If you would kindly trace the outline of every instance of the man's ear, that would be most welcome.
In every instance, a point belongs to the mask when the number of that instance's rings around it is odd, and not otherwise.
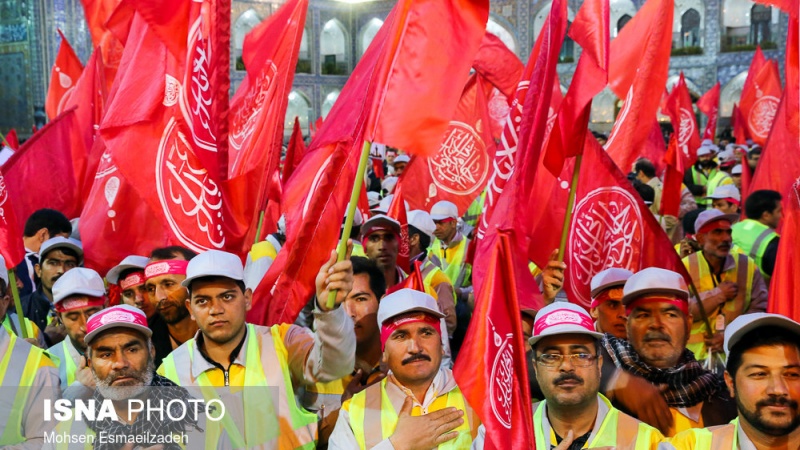
[[[244,291],[244,295],[246,307],[246,311],[250,311],[250,310],[252,306],[252,298],[253,294],[252,289],[248,288]]]
[[[598,308],[591,308],[589,312],[590,312],[591,317],[595,320],[597,320],[599,317],[599,313]]]
[[[36,241],[40,244],[51,238],[48,231],[47,228],[40,228],[34,235]]]
[[[41,274],[42,270],[41,269],[41,265],[38,263],[34,265],[34,270],[37,277],[41,278]]]
[[[728,388],[730,397],[733,398],[735,397],[735,385],[734,381],[732,377],[727,370],[724,373],[724,379],[726,384]]]

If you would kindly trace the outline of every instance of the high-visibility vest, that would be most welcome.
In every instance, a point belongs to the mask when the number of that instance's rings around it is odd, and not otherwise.
[[[485,202],[486,194],[486,189],[470,204],[463,218],[464,223],[474,228],[478,225],[478,220],[482,213]]]
[[[355,242],[354,240],[353,245],[353,249],[351,255],[352,256],[366,257],[366,254],[364,250],[363,245],[359,242]]]
[[[0,447],[26,442],[26,438],[22,434],[24,412],[31,389],[26,388],[32,387],[38,370],[44,366],[53,365],[43,350],[31,345],[23,340],[18,340],[17,336],[11,334],[6,348],[0,360],[0,386],[9,387],[26,387],[16,391],[11,408],[0,408],[0,428],[2,432],[0,436]]]
[[[692,174],[692,182],[696,185],[708,187],[708,180],[714,176],[717,169],[712,169],[708,176],[705,175],[702,170],[698,170],[695,165],[691,167]],[[694,195],[696,203],[700,206],[707,206],[711,204],[711,200],[706,198],[706,195]]]
[[[677,450],[736,450],[739,448],[738,437],[738,417],[728,424],[705,428],[693,428],[682,432],[665,441],[669,443]]]
[[[247,340],[246,353],[244,411],[244,436],[229,414],[225,415],[221,421],[207,423],[206,436],[206,448],[218,442],[223,430],[227,433],[235,448],[260,446],[264,448],[297,449],[312,449],[316,447],[317,425],[317,416],[297,406],[288,365],[288,353],[278,327],[269,327],[271,338],[259,334],[255,325],[247,324]],[[199,386],[206,400],[217,399],[217,394],[205,371],[193,380],[190,368],[195,357],[201,357],[195,347],[195,339],[190,339],[165,358],[159,371],[163,371],[164,376],[181,386]],[[275,387],[279,388],[277,398],[279,405],[273,405],[274,398],[271,394]],[[253,396],[253,391],[264,394]]]
[[[349,400],[344,403],[342,408],[349,413],[350,425],[360,449],[364,450],[372,448],[382,441],[389,438],[394,432],[398,422],[399,414],[388,395],[386,388],[389,379],[385,378],[380,382],[356,394]],[[458,436],[452,440],[437,446],[441,450],[469,449],[480,425],[479,421],[457,386],[446,394],[436,398],[428,409],[429,413],[449,407],[454,407],[465,412],[465,421],[453,431],[458,432]],[[419,416],[420,408],[415,407],[411,416]]]
[[[763,268],[763,257],[770,242],[774,238],[779,236],[773,229],[753,219],[746,219],[733,225],[732,230],[733,243],[744,251],[750,257],[754,259],[759,268]],[[762,275],[766,276],[762,269]]]
[[[604,396],[598,395],[600,400],[608,406],[608,412],[603,420],[597,433],[591,441],[587,443],[587,448],[604,447],[612,447],[620,449],[639,450],[649,450],[655,448],[658,442],[663,441],[663,436],[654,428],[627,415],[614,408]],[[535,410],[533,418],[535,439],[535,448],[540,449],[551,449],[551,441],[550,436],[545,437],[543,430],[543,412],[545,408],[546,400],[535,405]]]
[[[69,337],[67,336],[62,342],[48,349],[48,353],[58,358],[59,377],[61,381],[61,387],[64,389],[69,386],[75,381],[75,377],[77,370],[77,366],[72,356],[72,352],[73,346]]]
[[[730,281],[738,285],[738,293],[735,299],[726,301],[720,309],[708,313],[709,324],[714,327],[718,316],[721,312],[725,317],[725,324],[727,325],[749,308],[751,301],[751,294],[754,274],[757,269],[755,261],[743,254],[731,254],[735,262],[734,268],[721,273],[720,282]],[[688,255],[682,260],[692,279],[699,293],[713,290],[717,285],[705,257],[700,256],[701,252]],[[707,328],[704,322],[698,319],[693,322],[691,333],[686,347],[694,353],[697,360],[701,360],[707,356],[705,338]]]
[[[722,171],[714,170],[708,180],[706,187],[706,196],[711,196],[715,191],[717,187],[724,185],[728,185],[733,184],[733,180],[726,172]]]
[[[19,321],[19,317],[17,314],[13,314],[7,313],[2,323],[3,327],[11,334],[17,334],[18,337],[21,337],[21,327]],[[40,332],[40,328],[28,319],[24,318],[25,327],[29,338],[38,339]]]
[[[468,279],[471,272],[471,266],[465,262],[469,243],[469,240],[464,236],[455,248],[449,248],[446,250],[453,250],[449,260],[447,258],[447,252],[442,248],[442,244],[439,239],[435,239],[431,249],[430,253],[440,259],[444,271],[454,288],[458,288],[463,286],[465,281]]]

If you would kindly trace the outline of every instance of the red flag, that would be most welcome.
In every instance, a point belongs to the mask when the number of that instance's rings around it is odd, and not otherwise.
[[[118,0],[82,0],[87,25],[92,37],[93,48],[99,48],[103,59],[99,64],[103,69],[106,86],[104,90],[109,91],[117,72],[122,54],[123,47],[134,11],[132,6],[127,2],[122,2]]]
[[[735,142],[738,145],[746,145],[746,142],[749,137],[747,128],[741,112],[736,103],[734,103],[731,120]]]
[[[590,113],[592,98],[604,89],[608,81],[609,55],[609,0],[588,0],[584,2],[570,28],[570,37],[583,49],[569,89],[562,102],[555,127],[558,131],[550,136],[544,158],[544,165],[554,176],[560,174],[566,158],[577,156],[581,151]]]
[[[283,184],[287,183],[294,170],[298,165],[304,154],[306,149],[305,144],[300,126],[298,117],[296,116],[295,118],[293,131],[287,148],[283,170],[282,179]]]
[[[14,211],[14,206],[11,200],[5,177],[0,172],[0,251],[5,261],[5,267],[0,270],[12,269],[25,258],[25,250],[23,244],[23,237],[18,226],[19,222]]]
[[[630,21],[625,26],[611,44],[611,57],[609,79],[609,87],[620,98],[625,98],[623,108],[617,118],[605,148],[618,167],[627,170],[637,159],[639,150],[651,129],[651,124],[656,115],[668,75],[669,56],[672,43],[672,29],[674,9],[674,0],[648,0]]]
[[[187,55],[187,38],[191,28],[198,25],[189,23],[190,14],[197,16],[201,10],[192,11],[196,5],[190,0],[129,0],[149,26],[152,31],[166,46],[179,63],[183,63]],[[205,6],[203,13],[209,19],[210,10],[208,1],[201,1]],[[201,32],[209,33],[207,28]]]
[[[661,174],[665,169],[665,165],[664,160],[667,149],[664,141],[664,137],[660,125],[657,120],[654,120],[647,140],[641,152],[641,156],[652,162],[656,169],[656,174]],[[624,171],[630,168],[619,168]]]
[[[494,157],[496,148],[489,125],[486,88],[490,88],[489,83],[476,73],[472,75],[468,81],[439,151],[429,158],[414,157],[405,170],[401,180],[410,180],[402,184],[410,209],[420,209],[428,211],[437,201],[444,200],[451,201],[458,207],[459,215],[463,214],[485,187]]]
[[[764,145],[771,129],[778,107],[779,100],[781,96],[781,85],[778,67],[775,61],[768,60],[758,71],[752,79],[752,83],[748,83],[751,79],[752,74],[748,73],[748,77],[741,95],[739,105],[748,133],[756,144]]]
[[[669,144],[664,160],[666,164],[666,170],[664,176],[664,183],[662,187],[662,194],[659,213],[662,215],[669,215],[677,217],[679,215],[683,177],[687,166],[684,162],[684,157],[678,146],[678,140],[676,134],[673,134],[670,139]]]
[[[81,75],[83,67],[80,61],[72,48],[60,30],[57,30],[61,39],[61,44],[50,74],[50,82],[47,94],[45,108],[48,118],[52,120],[67,108],[64,106],[75,88],[75,83]]]
[[[410,250],[407,211],[405,205],[404,188],[405,184],[404,180],[409,180],[409,178],[402,176],[400,181],[393,192],[393,197],[387,215],[400,223],[401,227],[401,231],[397,259],[397,265],[401,267],[404,272],[410,269]]]
[[[753,0],[757,3],[759,3],[764,5],[777,7],[785,12],[790,15],[798,15],[798,9],[799,3],[793,0]]]
[[[789,17],[785,63],[785,79],[786,83],[785,90],[794,93],[800,92],[800,41],[800,14],[796,11]],[[794,95],[787,96],[787,106],[786,111],[788,115],[787,124],[792,132],[796,133],[800,133],[800,96]],[[796,1],[793,5],[797,6]]]
[[[681,156],[680,165],[675,166],[679,171],[683,172],[692,164],[697,160],[697,150],[700,146],[700,142],[696,120],[694,114],[690,95],[681,71],[678,83],[674,87],[667,99],[665,113],[670,117],[676,137],[676,144]]]
[[[83,7],[88,29],[89,29],[92,39],[93,47],[100,46],[106,32],[106,22],[120,2],[119,0],[81,0]]]
[[[401,282],[387,289],[386,294],[387,295],[405,288],[416,290],[421,292],[425,292],[424,280],[421,274],[421,261],[415,261],[412,268],[409,273],[409,276]]]
[[[496,36],[488,32],[484,36],[472,65],[475,71],[497,88],[507,97],[513,97],[523,72],[524,67],[518,56],[513,52]]]
[[[487,255],[487,272],[481,290],[476,292],[474,318],[481,318],[471,322],[454,368],[454,375],[462,392],[469,403],[474,406],[486,430],[485,449],[534,449],[530,396],[523,334],[521,327],[520,302],[516,294],[512,252],[507,231],[499,231],[493,247]]]
[[[718,82],[698,100],[696,104],[699,110],[709,118],[703,135],[703,139],[714,139],[716,135],[716,131],[718,115],[720,88],[720,83]]]
[[[785,197],[789,194],[792,185],[800,172],[800,133],[791,130],[788,125],[787,98],[793,95],[798,96],[797,92],[791,93],[787,89],[784,93],[767,142],[763,149],[761,157],[758,163],[758,167],[748,188],[748,192],[765,189],[775,190]]]
[[[398,23],[393,27],[380,63],[377,83],[381,91],[372,106],[366,128],[365,139],[370,142],[378,142],[403,150],[407,153],[429,156],[436,152],[446,131],[469,73],[470,67],[484,35],[489,12],[489,0],[424,0],[398,3],[404,13],[397,16]],[[413,14],[406,13],[413,8]]]
[[[9,147],[13,150],[18,150],[20,146],[16,130],[12,128],[5,136],[5,139]]]
[[[800,322],[800,305],[797,301],[800,296],[800,281],[797,276],[800,271],[800,178],[797,178],[789,191],[783,200],[784,209],[782,233],[770,286],[770,300],[768,304],[768,312],[780,314]]]

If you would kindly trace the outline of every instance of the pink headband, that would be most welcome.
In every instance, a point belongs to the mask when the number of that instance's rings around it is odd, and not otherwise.
[[[608,289],[600,293],[597,297],[592,299],[590,306],[590,308],[597,308],[601,304],[606,301],[611,300],[621,300],[623,292],[623,286],[616,286]]]
[[[124,291],[133,287],[138,286],[144,284],[145,280],[144,273],[143,271],[138,271],[130,274],[119,282],[120,289]]]
[[[69,299],[59,302],[54,305],[57,312],[62,313],[85,308],[94,307],[103,307],[105,304],[105,297],[80,297],[82,298]]]
[[[661,302],[668,303],[672,304],[676,306],[682,311],[684,315],[688,315],[688,305],[687,301],[674,298],[658,297],[646,297],[635,300],[626,306],[626,313],[630,314],[633,309],[638,305],[652,303]]]
[[[144,273],[145,279],[148,280],[155,277],[169,274],[182,275],[186,276],[186,270],[189,263],[188,261],[180,260],[165,260],[163,261],[157,261],[149,263],[145,268]]]
[[[570,309],[558,309],[546,314],[538,319],[534,325],[534,336],[537,336],[547,329],[555,326],[564,325],[577,325],[589,331],[594,332],[594,324],[592,320],[589,316]]]
[[[426,323],[432,326],[436,330],[439,335],[441,335],[441,324],[440,320],[436,318],[423,313],[422,314],[405,317],[384,325],[381,328],[381,349],[385,350],[385,344],[393,332],[401,326],[406,324],[420,322]]]

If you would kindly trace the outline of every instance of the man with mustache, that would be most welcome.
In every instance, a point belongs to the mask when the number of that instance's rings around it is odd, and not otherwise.
[[[382,361],[389,367],[389,374],[381,381],[356,394],[343,404],[329,444],[330,449],[450,449],[468,449],[477,433],[479,421],[458,387],[450,369],[440,367],[443,350],[440,319],[444,316],[439,310],[435,300],[428,294],[410,289],[401,289],[381,299],[378,311],[378,321],[381,326]]]
[[[707,359],[709,351],[722,355],[723,332],[727,324],[743,314],[766,311],[767,303],[767,287],[754,260],[743,254],[731,254],[732,242],[732,225],[737,219],[736,215],[723,213],[715,209],[709,209],[699,214],[695,222],[696,238],[702,250],[684,257],[683,262],[689,273],[700,297],[700,302],[690,302],[690,312],[694,321],[687,348],[692,351],[698,360]],[[709,337],[704,315],[713,329],[713,337]]]
[[[623,286],[633,273],[627,269],[617,268],[609,268],[598,273],[593,277],[590,284],[591,290],[591,304],[590,314],[595,321],[595,328],[598,332],[607,333],[621,339],[627,339],[626,320],[625,309],[621,302]]]
[[[397,264],[401,229],[400,223],[382,213],[371,217],[362,225],[361,236],[363,248],[367,258],[375,262],[383,273],[387,288],[391,288],[405,279],[407,275]]]
[[[707,209],[711,204],[711,200],[706,197],[713,194],[717,186],[733,184],[733,181],[728,174],[719,170],[718,165],[714,160],[714,156],[718,153],[719,148],[709,139],[705,139],[697,150],[697,162],[685,174],[684,183],[694,196],[696,203],[700,209]]]
[[[706,429],[694,429],[676,435],[670,442],[679,450],[710,450],[795,449],[800,448],[800,411],[798,407],[800,400],[800,324],[781,315],[762,313],[756,313],[749,316],[739,317],[730,324],[725,333],[725,350],[728,357],[725,379],[731,394],[736,400],[738,418],[727,425]]]
[[[732,400],[728,396],[723,377],[705,369],[686,348],[693,319],[689,314],[689,295],[685,280],[680,274],[659,268],[647,268],[631,276],[624,285],[622,302],[627,312],[627,341],[605,334],[602,341],[603,379],[601,391],[618,407],[645,422],[658,428],[668,437],[687,429],[725,424],[734,417]]]

